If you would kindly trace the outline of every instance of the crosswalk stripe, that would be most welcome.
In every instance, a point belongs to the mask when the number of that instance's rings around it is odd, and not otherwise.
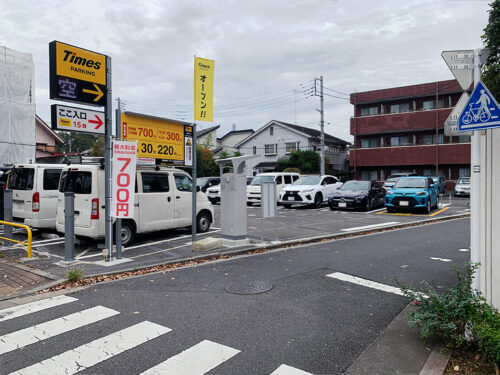
[[[145,371],[140,375],[202,375],[216,367],[240,352],[239,350],[213,342],[205,340],[192,347]]]
[[[57,306],[76,301],[78,299],[62,295],[46,299],[8,308],[0,311],[0,322],[15,318]]]
[[[404,296],[404,293],[399,288],[369,280],[350,275],[338,272],[331,273],[325,276],[343,281],[352,283],[366,287],[379,290],[386,292]]]
[[[293,367],[282,364],[281,366],[272,373],[269,375],[312,375],[311,373],[303,371]]]
[[[144,321],[81,346],[17,371],[11,374],[22,375],[35,374],[68,375],[83,371],[90,367],[121,353],[171,331],[171,329],[148,321]]]
[[[20,348],[52,337],[78,328],[118,314],[120,312],[101,306],[97,306],[92,308],[85,310],[27,328],[0,337],[0,355]]]

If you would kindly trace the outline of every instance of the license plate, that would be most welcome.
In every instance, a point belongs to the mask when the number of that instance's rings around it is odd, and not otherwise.
[[[348,205],[344,202],[345,203],[339,202],[338,206],[342,208],[343,206],[344,208]]]
[[[287,197],[287,200],[290,201],[294,201],[295,199],[296,198],[289,196],[291,197]]]
[[[409,204],[409,202],[407,201],[400,201],[399,204],[401,206],[408,206]]]

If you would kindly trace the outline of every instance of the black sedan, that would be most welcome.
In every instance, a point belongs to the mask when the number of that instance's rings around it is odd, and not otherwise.
[[[379,186],[376,181],[370,181],[352,180],[346,182],[329,197],[329,206],[331,210],[342,208],[349,209],[363,209],[368,211],[377,206],[384,206],[385,192],[383,188]]]

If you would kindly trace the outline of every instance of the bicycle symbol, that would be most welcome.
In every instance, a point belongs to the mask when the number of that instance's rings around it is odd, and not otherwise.
[[[473,121],[476,123],[480,121],[481,122],[486,122],[491,118],[491,114],[483,107],[485,106],[481,106],[477,108],[472,108],[472,104],[469,104],[469,110],[465,112],[465,114],[462,119],[463,123],[467,125],[468,124],[469,124]]]

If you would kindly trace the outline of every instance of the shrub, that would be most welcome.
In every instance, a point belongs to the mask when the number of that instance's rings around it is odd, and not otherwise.
[[[291,167],[292,168],[286,168],[282,171],[285,172],[296,173],[300,173],[300,169]]]
[[[67,271],[66,276],[67,280],[71,282],[76,282],[80,280],[83,276],[83,271],[82,269],[74,268],[72,269]]]
[[[481,321],[473,328],[477,337],[479,346],[487,358],[494,362],[498,366],[500,366],[500,314],[495,308],[489,305],[485,304],[481,317]]]

